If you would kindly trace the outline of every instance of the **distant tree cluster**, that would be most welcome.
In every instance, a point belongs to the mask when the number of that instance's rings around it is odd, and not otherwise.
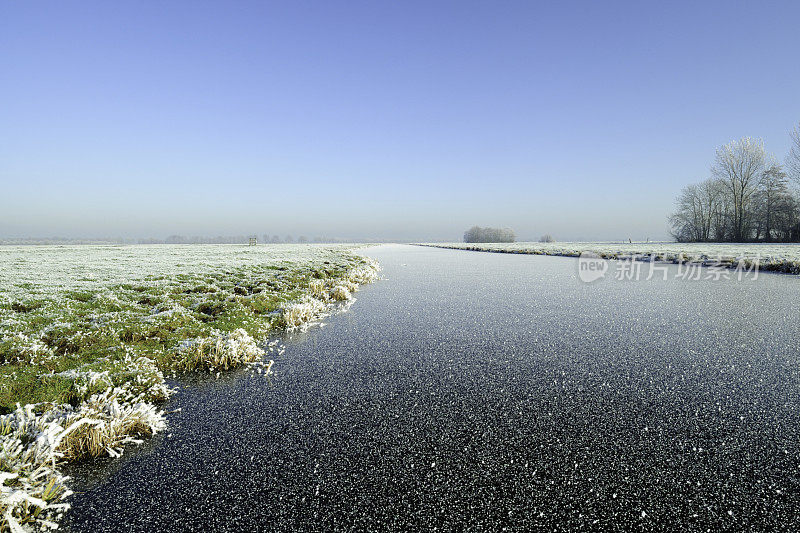
[[[676,210],[670,217],[673,237],[680,242],[800,242],[800,192],[791,186],[800,184],[800,125],[792,132],[792,147],[784,165],[779,164],[765,149],[763,143],[749,138],[733,141],[717,150],[710,177],[702,182],[685,187],[677,198]]]
[[[478,226],[474,226],[464,233],[464,242],[469,243],[483,243],[506,242],[515,242],[515,234],[511,229],[503,228],[492,228],[488,227],[484,228]]]
[[[317,243],[330,243],[341,242],[337,239],[323,236],[317,236],[312,239],[310,239],[304,235],[300,235],[296,241],[298,243],[306,243],[310,242]],[[263,234],[261,243],[273,243],[275,244],[284,242],[287,243],[292,243],[296,240],[291,235],[287,235],[284,239],[277,235],[272,235],[271,237],[267,234]]]
[[[153,238],[141,239],[137,240],[139,244],[247,244],[251,238],[257,238],[258,244],[281,243],[305,243],[312,242],[305,236],[298,237],[296,241],[290,234],[282,239],[281,236],[264,234],[259,237],[253,234],[248,236],[241,235],[233,236],[222,236],[210,237],[194,236],[188,237],[181,235],[172,235],[164,239]],[[318,243],[330,243],[339,242],[338,240],[325,237],[314,237],[313,242]]]
[[[136,239],[132,238],[99,238],[95,239],[83,238],[50,237],[0,238],[0,245],[39,245],[58,244],[62,245],[101,244],[229,244],[247,244],[252,237],[257,239],[258,244],[281,243],[292,243],[296,241],[290,234],[283,239],[276,235],[271,236],[267,234],[260,236],[253,234],[247,236],[243,235],[227,236],[187,236],[174,234],[164,238],[149,237]],[[317,236],[312,240],[302,234],[296,239],[297,243],[329,243],[352,242],[334,238]]]
[[[539,240],[540,243],[551,243],[555,242],[555,239],[549,234],[545,234],[540,237]]]
[[[140,244],[247,244],[249,240],[250,236],[241,235],[233,236],[217,236],[213,237],[201,236],[185,236],[184,235],[171,235],[164,239],[151,238],[138,240]]]
[[[103,245],[126,244],[135,244],[138,242],[134,239],[118,237],[120,238],[103,239],[56,237],[35,237],[13,238],[0,238],[0,246],[5,245],[12,245],[16,246],[25,245]]]

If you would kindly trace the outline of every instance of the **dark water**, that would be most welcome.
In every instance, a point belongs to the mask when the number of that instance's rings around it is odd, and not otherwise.
[[[75,496],[67,522],[72,531],[502,530],[794,530],[800,518],[800,277],[764,274],[756,281],[604,281],[580,284],[574,259],[389,246],[367,252],[381,261],[386,279],[364,288],[350,312],[328,319],[328,326],[292,338],[270,381],[243,373],[187,388],[170,405],[170,431],[108,466],[95,469],[87,490]]]

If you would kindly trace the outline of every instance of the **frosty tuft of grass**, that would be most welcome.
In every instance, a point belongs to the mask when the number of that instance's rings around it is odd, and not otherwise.
[[[338,301],[345,301],[349,300],[353,297],[349,288],[342,285],[336,285],[330,292],[331,298]]]
[[[165,428],[166,424],[163,412],[159,410],[152,404],[145,402],[137,402],[125,389],[113,388],[92,396],[76,410],[66,409],[53,411],[44,418],[51,417],[56,420],[63,420],[65,425],[69,424],[57,450],[63,454],[64,459],[76,459],[106,455],[118,458],[126,444],[142,442],[137,437],[151,435]]]
[[[228,334],[218,333],[208,337],[184,341],[177,348],[173,363],[173,369],[181,371],[194,371],[203,370],[210,371],[229,370],[260,359],[264,357],[265,353],[245,330],[240,328]]]
[[[287,305],[283,310],[281,317],[283,323],[288,330],[293,330],[299,328],[305,324],[323,316],[327,309],[325,302],[311,296],[307,296],[300,301]]]
[[[71,494],[66,485],[68,478],[59,473],[57,465],[64,460],[103,455],[119,456],[125,443],[137,442],[136,436],[150,435],[165,428],[164,414],[149,403],[130,403],[130,393],[122,389],[109,389],[100,394],[93,395],[76,410],[69,406],[54,406],[39,413],[35,405],[17,406],[15,411],[0,417],[0,530],[23,531],[32,527],[57,527],[56,521],[70,505],[63,501]]]

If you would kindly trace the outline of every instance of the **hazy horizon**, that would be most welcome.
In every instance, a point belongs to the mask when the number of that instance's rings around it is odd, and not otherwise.
[[[162,238],[174,234],[193,236],[269,234],[361,240],[456,241],[472,225],[510,227],[521,241],[549,234],[561,241],[669,239],[667,217],[682,186],[706,178],[716,147],[745,136],[760,138],[779,161],[787,153],[790,131],[800,120],[799,3],[739,4],[719,2],[660,5],[635,3],[502,3],[459,2],[234,4],[225,7],[185,2],[165,4],[80,3],[8,4],[0,7],[0,65],[8,81],[0,86],[0,122],[0,238]]]

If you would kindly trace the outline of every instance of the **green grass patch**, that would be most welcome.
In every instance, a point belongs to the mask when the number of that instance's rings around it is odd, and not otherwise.
[[[319,253],[319,258],[300,261],[286,260],[219,267],[205,265],[193,272],[190,262],[180,262],[182,271],[161,275],[145,275],[136,279],[133,271],[130,280],[102,282],[83,281],[80,287],[68,287],[42,295],[35,283],[22,281],[16,284],[36,297],[6,299],[0,306],[0,372],[4,381],[0,393],[0,411],[7,412],[16,405],[41,402],[72,403],[84,397],[68,379],[51,375],[73,370],[95,370],[114,369],[115,375],[126,376],[116,365],[126,358],[143,356],[152,359],[161,370],[214,366],[200,362],[225,351],[206,344],[195,352],[196,360],[182,365],[176,361],[187,359],[186,350],[179,356],[179,347],[188,341],[232,334],[240,329],[258,341],[287,325],[281,314],[286,305],[307,295],[335,300],[329,290],[354,267],[365,262],[343,249]],[[107,279],[102,270],[95,276],[79,276],[80,280]],[[221,367],[239,359],[221,357]]]

